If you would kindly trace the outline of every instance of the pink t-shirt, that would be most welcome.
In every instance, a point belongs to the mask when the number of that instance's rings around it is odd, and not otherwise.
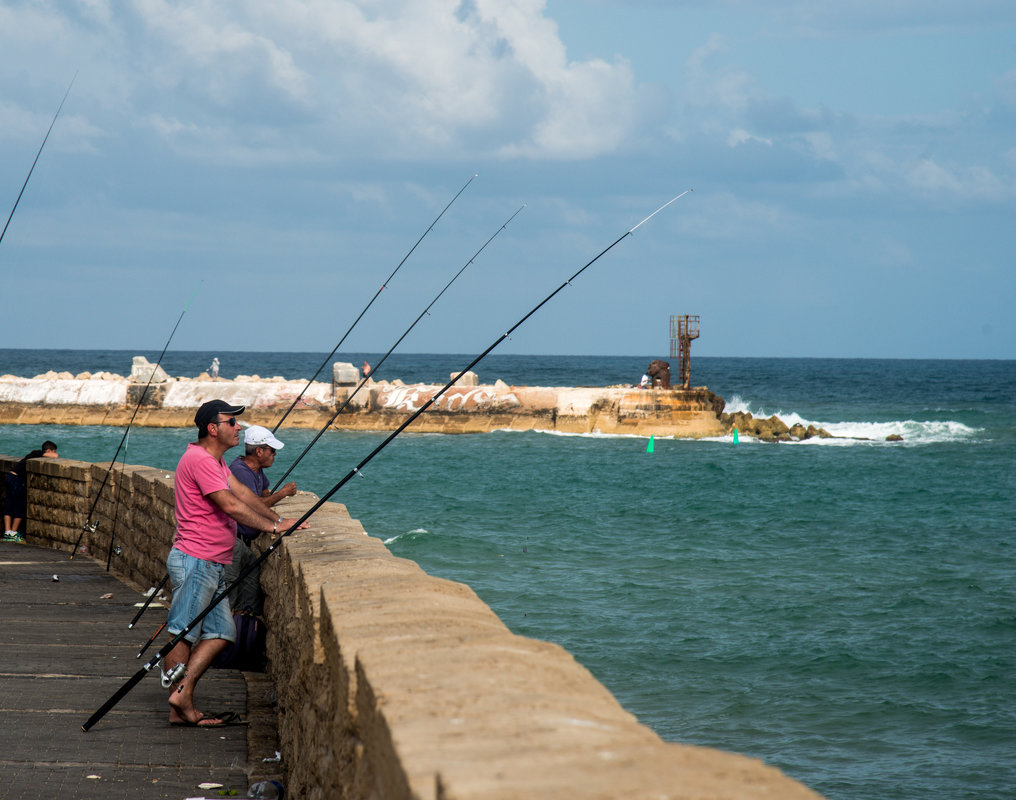
[[[215,458],[204,448],[191,442],[180,460],[175,477],[175,505],[177,528],[174,546],[188,555],[222,564],[231,564],[236,534],[236,522],[207,496],[215,491],[227,490],[230,472],[224,461]]]

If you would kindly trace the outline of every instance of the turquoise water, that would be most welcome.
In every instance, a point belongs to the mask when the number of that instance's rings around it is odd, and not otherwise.
[[[713,746],[761,757],[833,799],[1012,798],[1016,792],[1016,565],[1013,554],[1016,426],[1016,362],[704,359],[694,362],[693,382],[707,384],[733,407],[818,424],[849,438],[799,444],[657,439],[650,455],[644,438],[501,432],[468,436],[403,434],[334,497],[398,555],[415,559],[431,573],[469,583],[517,633],[561,643],[614,692],[622,704],[666,739]],[[636,381],[649,359],[493,356],[477,369],[483,379],[524,383],[593,385]],[[0,426],[0,452],[19,455],[51,437],[63,455],[86,460],[108,460],[123,434],[120,429],[47,426]],[[380,441],[383,434],[329,432],[293,473],[300,487],[323,494]],[[191,430],[132,430],[126,460],[172,469]],[[225,370],[309,377],[324,354],[219,354]],[[392,378],[436,380],[469,360],[453,356],[407,356]],[[38,351],[0,351],[0,373],[36,374],[55,355]],[[71,370],[129,371],[129,355],[67,352]],[[315,432],[282,429],[286,444],[273,471],[280,475]],[[211,354],[177,354],[180,364],[206,368]],[[885,443],[888,432],[905,436],[902,445]]]

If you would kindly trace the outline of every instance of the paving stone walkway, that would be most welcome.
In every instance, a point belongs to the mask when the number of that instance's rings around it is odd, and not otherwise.
[[[140,660],[135,655],[166,619],[166,609],[149,609],[134,629],[127,629],[141,596],[104,570],[104,566],[88,558],[25,545],[0,543],[0,796],[6,800],[48,798],[156,800],[245,795],[249,781],[264,757],[273,757],[274,739],[264,731],[265,714],[253,719],[257,752],[248,757],[248,727],[235,727],[213,730],[169,726],[166,696],[157,674],[149,674],[86,734],[82,724],[168,640],[164,632]],[[243,672],[216,669],[207,671],[198,688],[198,707],[214,711],[233,711],[248,718],[248,691]],[[203,782],[222,786],[201,788]]]

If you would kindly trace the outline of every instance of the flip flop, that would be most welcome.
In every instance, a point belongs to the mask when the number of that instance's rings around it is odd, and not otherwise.
[[[180,721],[170,722],[170,726],[183,727],[208,728],[217,729],[223,727],[249,725],[248,721],[244,720],[235,712],[230,711],[219,714],[207,714],[199,721],[194,722],[188,721]],[[204,724],[200,724],[208,719],[211,722]]]
[[[220,720],[215,724],[198,727],[247,726],[249,721],[243,719],[237,712],[229,711],[223,713],[207,715],[202,719]]]

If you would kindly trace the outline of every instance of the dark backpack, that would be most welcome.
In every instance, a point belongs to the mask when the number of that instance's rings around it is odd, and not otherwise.
[[[215,659],[212,666],[218,668],[229,668],[247,671],[264,672],[266,664],[266,625],[262,619],[248,610],[234,612],[233,616],[236,627],[236,641],[228,645]]]

